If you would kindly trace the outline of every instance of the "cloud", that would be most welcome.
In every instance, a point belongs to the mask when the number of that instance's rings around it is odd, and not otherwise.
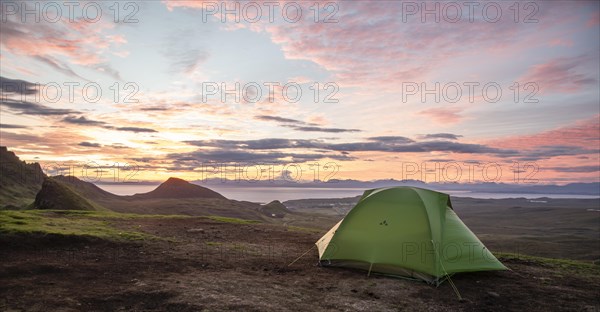
[[[171,62],[170,71],[174,73],[183,73],[187,75],[193,74],[201,64],[207,61],[210,55],[204,48],[197,46],[203,42],[199,41],[181,40],[181,34],[185,33],[188,38],[195,37],[201,37],[198,33],[199,29],[191,28],[193,29],[178,29],[170,36],[165,39],[164,46],[162,53]]]
[[[418,114],[423,115],[429,117],[436,122],[443,124],[450,124],[459,122],[463,117],[459,114],[462,110],[457,108],[432,108],[418,112]]]
[[[298,131],[311,132],[325,132],[332,133],[353,132],[360,132],[362,131],[358,129],[354,129],[332,128],[328,128],[312,126],[286,126]]]
[[[171,154],[168,157],[176,164],[180,166],[185,165],[192,167],[196,167],[200,164],[205,163],[242,163],[246,164],[255,163],[265,164],[298,163],[310,161],[315,161],[320,159],[329,158],[337,160],[351,160],[355,158],[346,155],[328,154],[306,153],[266,152],[260,152],[241,150],[226,150],[220,149],[208,151],[200,150],[191,153]]]
[[[97,148],[101,147],[101,144],[88,142],[81,142],[77,145],[85,147],[92,147]]]
[[[566,38],[578,38],[586,25],[592,27],[598,23],[597,5],[587,2],[579,2],[567,4],[536,2],[537,20],[526,27],[505,15],[497,22],[486,21],[480,5],[473,14],[465,14],[466,7],[462,6],[462,14],[457,21],[446,21],[447,13],[443,7],[442,14],[427,14],[427,22],[422,22],[422,11],[406,18],[404,9],[405,1],[330,1],[337,7],[333,15],[338,23],[314,23],[314,14],[304,14],[297,23],[285,23],[279,18],[273,23],[264,16],[258,23],[235,23],[257,32],[266,33],[274,44],[279,45],[286,59],[308,61],[332,74],[332,79],[343,87],[376,88],[380,91],[396,90],[401,81],[427,81],[440,73],[440,69],[468,67],[481,58],[481,52],[490,52],[501,56],[494,65],[513,61],[517,50],[521,57],[539,57],[538,49],[546,45],[557,33]],[[212,1],[193,1],[163,0],[169,11],[179,11],[178,7],[201,10],[206,8],[207,3],[218,4]],[[502,12],[510,12],[510,2],[496,2]],[[312,3],[299,1],[303,12],[310,12]],[[276,16],[281,16],[282,0],[275,12]],[[222,9],[213,18],[218,19],[224,15]],[[234,24],[233,15],[226,18],[230,24]],[[529,17],[521,16],[522,22]],[[442,16],[439,22],[433,20]]]
[[[564,172],[583,173],[596,172],[600,171],[600,166],[596,165],[597,166],[583,166],[563,167],[545,167],[542,169],[546,170],[550,170],[558,172]]]
[[[76,117],[72,116],[68,116],[64,118],[63,117],[62,121],[68,123],[82,125],[87,125],[98,126],[106,124],[105,122],[97,121],[88,119],[84,116]]]
[[[600,11],[597,10],[593,12],[591,17],[590,18],[586,23],[586,26],[591,27],[595,27],[597,28],[600,23]]]
[[[138,133],[156,133],[159,132],[153,129],[138,127],[117,127],[107,126],[104,128],[112,129],[120,131],[126,131]]]
[[[484,145],[478,144],[452,142],[448,141],[426,141],[422,142],[407,143],[403,142],[367,142],[345,143],[329,145],[327,148],[338,151],[374,151],[400,153],[420,153],[441,152],[464,153],[478,154],[507,155],[517,155],[519,152],[512,150],[505,150]]]
[[[277,116],[259,115],[254,117],[256,119],[266,121],[272,121],[280,123],[284,126],[298,131],[309,132],[321,132],[332,133],[355,132],[362,132],[358,129],[331,128],[324,127],[320,127],[313,123],[308,123],[300,120],[287,118]]]
[[[32,57],[39,61],[48,65],[59,72],[60,72],[68,76],[76,77],[83,80],[89,81],[89,80],[81,76],[72,70],[68,65],[61,62],[49,56],[45,56],[37,55]]]
[[[190,8],[204,9],[208,5],[212,6],[215,5],[219,6],[219,3],[214,1],[208,0],[193,0],[195,1],[189,0],[179,0],[175,1],[171,0],[166,0],[162,2],[166,5],[166,6],[169,11],[173,11],[173,9],[177,7]]]
[[[21,101],[10,99],[2,99],[0,102],[0,106],[3,106],[14,112],[21,114],[34,115],[43,116],[60,115],[75,114],[79,112],[73,110],[67,109],[62,109],[52,108],[39,104],[26,101]]]
[[[138,133],[157,133],[158,131],[149,128],[139,127],[135,127],[129,126],[121,127],[110,125],[105,122],[89,119],[84,116],[74,117],[76,116],[68,116],[64,118],[63,117],[62,121],[67,123],[79,125],[84,126],[100,126],[106,129],[121,131],[133,132]]]
[[[567,156],[571,156],[592,154],[596,154],[596,155],[600,153],[600,149],[590,149],[586,147],[582,147],[569,145],[555,145],[551,146],[537,146],[528,150],[521,151],[521,156],[517,159],[524,161],[535,161],[552,158],[552,157]]]
[[[158,111],[160,112],[173,110],[175,108],[164,106],[153,106],[149,107],[142,107],[138,109],[141,111],[148,111],[152,112],[154,111]]]
[[[377,89],[394,89],[401,81],[421,81],[429,74],[458,58],[470,55],[474,52],[468,47],[477,46],[477,51],[496,50],[509,50],[516,45],[522,45],[528,37],[538,35],[549,25],[556,26],[557,20],[566,25],[573,13],[562,6],[541,6],[546,18],[530,27],[523,27],[509,18],[502,18],[498,23],[482,22],[480,14],[473,23],[464,13],[458,22],[422,22],[420,14],[412,15],[407,21],[403,16],[403,1],[382,1],[377,3],[361,1],[332,1],[337,7],[334,16],[338,23],[314,23],[312,14],[306,14],[296,23],[271,23],[265,18],[259,22],[246,26],[254,31],[267,33],[275,44],[280,45],[282,51],[287,59],[311,61],[334,75],[332,79],[344,86],[370,87],[364,81],[377,81]],[[167,0],[163,2],[171,12],[177,7],[181,7],[201,10],[211,1],[183,1]],[[312,3],[299,2],[304,12],[309,12]],[[508,13],[510,3],[500,3],[502,11]],[[281,7],[284,3],[280,2],[275,14],[280,14]],[[218,18],[224,13],[220,9],[214,18]],[[397,64],[400,59],[403,66],[390,66],[390,64]],[[429,21],[436,17],[429,15]],[[552,18],[557,15],[563,18]],[[235,20],[230,17],[228,21]]]
[[[378,137],[373,137],[367,138],[372,141],[386,142],[405,143],[411,143],[415,142],[414,140],[401,136],[376,136]]]
[[[109,75],[115,78],[119,77],[118,72],[107,63],[108,60],[102,57],[102,53],[126,42],[125,38],[120,35],[107,35],[106,31],[115,27],[110,18],[106,16],[98,21],[91,23],[80,18],[72,20],[64,18],[54,23],[43,21],[35,23],[27,23],[21,22],[17,15],[9,15],[2,23],[0,30],[0,42],[4,50],[16,55],[30,57],[48,65],[57,70],[67,75],[84,79],[72,70],[69,65],[81,65]],[[28,3],[24,3],[31,10],[35,9]],[[63,7],[63,12],[69,8]]]
[[[194,72],[197,67],[208,59],[209,55],[207,52],[196,49],[184,50],[186,49],[178,49],[176,50],[172,50],[168,53],[168,57],[172,60],[172,67],[174,70],[183,72],[187,74]]]
[[[318,148],[321,146],[322,142],[314,140],[308,140],[304,139],[296,140],[292,139],[270,138],[264,138],[266,139],[248,140],[243,141],[241,140],[204,140],[184,141],[189,144],[200,147],[214,147],[226,149],[235,149],[266,150],[278,149],[299,148]]]
[[[552,146],[573,147],[588,147],[592,144],[598,147],[598,130],[600,127],[600,115],[596,115],[588,119],[579,121],[571,125],[563,126],[553,129],[530,135],[518,135],[489,141],[488,144],[505,148],[512,148],[522,150],[527,150],[535,148]]]
[[[598,80],[585,71],[592,66],[598,66],[592,64],[597,63],[597,58],[581,56],[576,57],[565,57],[555,58],[543,63],[535,65],[529,68],[525,75],[519,79],[519,81],[528,82],[533,82],[537,84],[540,93],[545,93],[566,92],[564,93],[576,92],[585,88],[597,86]]]
[[[404,137],[374,137],[366,141],[343,143],[329,143],[319,140],[305,140],[283,139],[273,138],[243,141],[235,140],[208,140],[186,141],[188,144],[201,147],[214,147],[222,149],[268,150],[289,149],[319,149],[328,151],[343,152],[375,152],[408,153],[448,152],[457,153],[491,154],[505,156],[509,155],[514,156],[518,155],[518,151],[496,148],[479,144],[464,143],[445,141],[429,141],[417,142]]]
[[[35,84],[24,80],[12,79],[0,76],[0,90],[3,94],[5,93],[10,94],[12,93],[24,95],[31,95],[37,93],[38,91]]]
[[[290,123],[303,124],[307,124],[304,122],[299,120],[274,116],[263,115],[259,115],[254,117],[256,119],[266,121],[273,121],[283,123]]]
[[[0,135],[2,139],[2,145],[9,146],[11,145],[7,142],[16,143],[32,143],[39,142],[42,138],[38,136],[29,134],[19,134],[10,132],[2,131]]]
[[[461,137],[463,136],[461,135],[457,135],[449,133],[437,133],[435,134],[427,134],[422,137],[424,139],[440,139],[457,140]]]
[[[56,155],[67,155],[72,153],[76,154],[81,152],[81,149],[77,149],[76,147],[79,142],[91,141],[89,137],[81,135],[75,132],[66,131],[62,128],[58,129],[52,128],[48,128],[33,134],[20,134],[9,132],[3,130],[0,135],[3,144],[15,148],[19,147],[29,149],[35,149],[37,152],[45,154],[50,153]]]
[[[0,124],[0,128],[9,129],[27,129],[30,127],[20,125],[6,124]]]
[[[600,139],[598,136],[598,130],[600,127],[600,114],[588,119],[582,120],[570,125],[557,128],[530,135],[513,136],[500,139],[492,140],[486,143],[500,148],[509,149],[515,149],[520,151],[520,160],[527,161],[535,161],[563,156],[592,155],[598,155],[600,151],[598,150]]]
[[[131,147],[125,145],[120,143],[115,143],[109,146],[110,147],[116,149],[130,149]]]

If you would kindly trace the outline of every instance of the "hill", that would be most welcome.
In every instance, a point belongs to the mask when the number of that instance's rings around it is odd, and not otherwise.
[[[58,176],[52,176],[53,179],[67,185],[77,192],[80,195],[88,199],[95,200],[119,199],[119,196],[103,190],[94,184],[89,182],[83,181],[73,176],[66,176],[60,175]]]
[[[0,209],[25,209],[94,210],[109,210],[117,212],[147,214],[217,215],[218,216],[259,220],[264,218],[264,214],[259,211],[260,205],[248,202],[231,200],[212,190],[177,178],[170,178],[151,192],[129,196],[119,196],[103,190],[94,184],[89,182],[83,181],[73,176],[61,176],[47,177],[38,163],[29,164],[21,160],[12,152],[5,147],[0,147]]]
[[[278,218],[282,218],[286,215],[290,213],[290,212],[286,207],[286,206],[279,201],[275,200],[267,204],[261,206],[259,210],[261,212],[269,217]]]
[[[54,178],[47,177],[44,181],[41,189],[36,196],[34,204],[34,209],[49,210],[98,210],[104,210],[100,206],[96,205],[85,198],[66,184]]]
[[[57,176],[50,179],[57,185],[55,191],[63,193],[68,198],[74,199],[63,204],[64,209],[76,209],[65,207],[69,205],[75,207],[81,204],[83,199],[96,209],[104,209],[124,213],[151,214],[161,214],[168,215],[172,214],[191,215],[210,215],[257,220],[263,219],[263,215],[259,211],[260,205],[252,203],[230,200],[218,193],[207,188],[192,184],[182,179],[171,178],[164,182],[151,192],[129,196],[119,196],[103,190],[92,183],[84,181],[72,176]],[[46,196],[49,197],[51,193],[49,188]],[[74,194],[67,195],[67,190]],[[60,208],[45,208],[49,209],[62,209]],[[49,187],[56,186],[50,183]]]
[[[6,146],[0,146],[0,209],[5,208],[23,208],[32,203],[36,196],[37,192],[41,189],[45,176],[39,163],[27,163],[19,159],[14,153],[9,151]]]
[[[223,195],[204,187],[190,183],[181,179],[171,177],[151,192],[133,195],[133,198],[153,199],[178,198],[215,198],[226,199]]]
[[[49,179],[40,193],[40,201],[34,206],[38,209],[58,209],[107,210],[124,213],[153,214],[171,215],[175,214],[200,216],[213,215],[254,220],[261,220],[265,215],[259,212],[260,205],[241,201],[230,200],[218,193],[206,188],[175,178],[170,178],[154,190],[150,192],[128,196],[119,196],[103,190],[92,183],[84,181],[72,176],[56,176]]]

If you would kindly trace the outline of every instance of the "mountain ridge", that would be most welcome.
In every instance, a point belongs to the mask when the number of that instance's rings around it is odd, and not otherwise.
[[[296,182],[284,180],[268,181],[254,181],[246,183],[243,181],[224,181],[220,179],[206,179],[201,181],[195,180],[190,183],[201,183],[204,185],[218,185],[224,187],[242,187],[246,186],[251,187],[267,187],[328,188],[352,188],[369,189],[394,186],[413,186],[431,189],[443,192],[446,191],[463,191],[488,193],[545,194],[584,195],[595,195],[600,196],[600,182],[576,182],[563,185],[551,184],[518,183],[484,182],[460,183],[431,182],[429,183],[418,180],[409,180],[384,179],[369,181],[363,181],[351,179],[340,180],[336,179],[325,182]]]
[[[32,203],[42,186],[43,182],[46,176],[38,163],[27,163],[23,161],[13,152],[9,151],[6,146],[0,146],[0,209],[5,208],[22,208]]]

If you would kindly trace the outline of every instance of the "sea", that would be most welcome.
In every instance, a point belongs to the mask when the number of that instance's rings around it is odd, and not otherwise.
[[[298,199],[339,198],[352,197],[362,195],[364,188],[326,188],[296,187],[238,187],[215,185],[208,185],[209,188],[220,193],[228,198],[243,201],[248,201],[260,203],[265,203],[275,200],[285,201]],[[536,199],[545,197],[557,199],[564,198],[589,199],[596,199],[600,196],[590,195],[556,194],[502,193],[490,193],[447,190],[439,190],[455,197],[469,197],[485,199],[494,199],[517,198]],[[98,184],[98,186],[106,191],[119,195],[132,195],[138,193],[143,193],[151,191],[156,188],[158,184],[154,185],[150,184]]]

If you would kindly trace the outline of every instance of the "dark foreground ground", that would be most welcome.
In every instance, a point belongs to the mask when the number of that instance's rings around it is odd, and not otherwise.
[[[157,237],[134,241],[117,241],[71,236],[28,234],[0,234],[0,311],[220,311],[225,310],[258,311],[564,311],[600,311],[600,270],[597,265],[571,261],[561,261],[505,255],[499,257],[512,271],[476,273],[454,275],[453,280],[464,299],[460,302],[448,282],[436,288],[423,283],[380,276],[367,276],[364,272],[316,266],[317,249],[310,249],[323,232],[272,224],[256,224],[229,220],[219,221],[201,217],[185,218],[119,218],[110,221],[112,228],[134,230]],[[287,265],[308,250],[307,254],[292,265]]]

